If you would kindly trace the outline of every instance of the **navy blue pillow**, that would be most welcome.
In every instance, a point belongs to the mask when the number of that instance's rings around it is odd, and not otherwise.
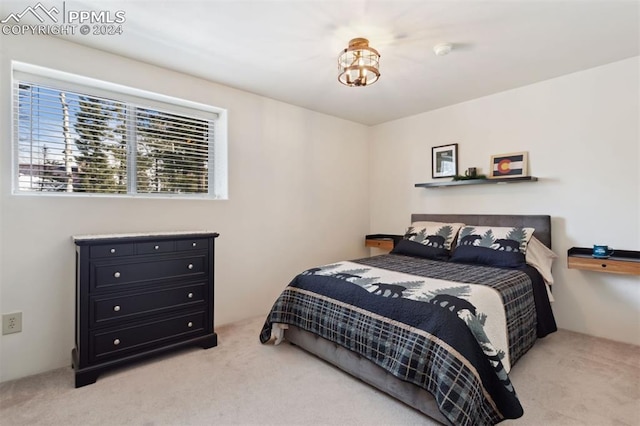
[[[391,253],[424,258],[434,260],[448,260],[449,256],[449,251],[444,248],[438,248],[429,246],[406,239],[403,239],[396,244]]]
[[[478,264],[497,267],[522,269],[527,265],[524,253],[517,252],[497,250],[486,247],[469,245],[461,245],[456,247],[450,260],[453,262],[462,263]]]

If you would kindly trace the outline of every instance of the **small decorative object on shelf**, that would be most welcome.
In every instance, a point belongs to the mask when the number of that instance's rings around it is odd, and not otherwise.
[[[593,245],[593,252],[592,256],[595,258],[608,258],[614,254],[615,252],[614,250],[605,245]]]
[[[476,180],[486,180],[488,176],[484,175],[474,175],[473,177],[467,176],[457,175],[453,177],[453,181],[457,181]]]
[[[568,250],[568,268],[620,274],[636,275],[640,275],[640,251],[620,250],[616,249],[611,255],[605,258],[594,257],[594,252],[592,248],[573,247]]]
[[[494,155],[491,157],[490,172],[490,178],[503,178],[524,177],[528,175],[528,152],[517,152],[515,153]]]

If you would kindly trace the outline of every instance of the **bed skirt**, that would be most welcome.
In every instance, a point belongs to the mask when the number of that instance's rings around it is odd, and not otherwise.
[[[443,424],[449,424],[445,418],[438,409],[435,399],[429,392],[414,385],[400,380],[365,358],[334,343],[291,325],[289,325],[284,334],[285,340],[334,365],[353,376],[386,393],[400,401],[420,411],[434,420]]]

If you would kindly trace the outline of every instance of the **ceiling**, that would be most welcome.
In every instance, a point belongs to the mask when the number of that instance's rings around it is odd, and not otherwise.
[[[293,0],[213,1],[68,1],[64,3],[65,10],[125,11],[126,22],[122,24],[123,35],[75,35],[67,37],[71,41],[182,72],[306,108],[368,125],[372,125],[424,112],[638,55],[640,40],[640,1],[610,0],[536,0],[348,1]],[[380,81],[368,87],[346,87],[337,82],[337,56],[350,39],[364,36],[381,55]],[[0,10],[2,20],[11,12],[19,12],[38,1],[3,1]],[[432,46],[443,42],[453,43],[453,51],[445,56],[435,56]],[[62,0],[41,0],[42,5],[62,7]]]

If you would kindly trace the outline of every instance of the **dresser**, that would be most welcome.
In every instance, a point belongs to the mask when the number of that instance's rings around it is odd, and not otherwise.
[[[75,347],[72,351],[72,362],[75,373],[75,387],[93,384],[104,371],[178,348],[196,345],[206,348],[217,346],[217,336],[214,330],[213,312],[214,300],[214,243],[219,234],[210,232],[177,232],[179,233],[73,236],[76,247],[76,308]]]

